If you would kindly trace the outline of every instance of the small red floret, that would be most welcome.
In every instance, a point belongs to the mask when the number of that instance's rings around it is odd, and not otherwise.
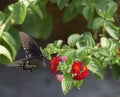
[[[72,64],[72,68],[70,72],[73,76],[73,79],[76,80],[81,80],[85,79],[85,76],[86,78],[89,74],[89,72],[87,66],[83,66],[83,65],[82,61],[76,61]]]

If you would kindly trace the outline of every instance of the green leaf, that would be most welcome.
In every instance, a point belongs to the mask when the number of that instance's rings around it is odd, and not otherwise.
[[[25,3],[23,4],[27,7],[32,4],[34,4],[38,2],[38,0],[19,0],[19,2]]]
[[[119,45],[118,41],[114,39],[110,38],[108,39],[109,43],[109,49],[113,51],[113,50],[118,51]]]
[[[73,7],[67,7],[64,12],[63,15],[63,21],[66,23],[74,19],[78,14],[79,13],[75,12]]]
[[[1,11],[0,12],[0,26],[2,24],[5,18],[5,14]]]
[[[110,36],[115,39],[119,39],[119,34],[120,36],[119,32],[120,34],[120,28],[115,26],[116,25],[108,25],[104,27],[106,28],[105,29]]]
[[[46,12],[45,6],[41,3],[40,2],[36,5],[33,5],[36,7],[37,11],[30,7],[30,9],[22,26],[24,30],[24,31],[29,32],[30,35],[36,38],[38,38],[47,39],[50,35],[52,32],[53,25],[51,16]],[[42,17],[41,19],[41,14],[38,13],[40,12],[42,13]],[[28,24],[32,24],[33,25],[28,25]]]
[[[60,49],[56,48],[53,43],[51,43],[46,46],[46,50],[51,54],[60,52]]]
[[[79,40],[80,38],[80,35],[78,34],[73,34],[69,36],[68,39],[68,44],[73,47],[73,45],[74,47]]]
[[[101,56],[106,56],[106,57],[110,56],[110,52],[109,48],[107,48],[99,47],[96,52],[94,52],[95,57],[97,57],[97,58]]]
[[[22,24],[23,23],[26,16],[27,9],[25,5],[23,5],[25,4],[21,2],[17,2],[17,4],[16,2],[13,8],[13,18],[15,22],[15,23],[20,24]]]
[[[104,25],[102,25],[104,20],[104,19],[100,17],[98,17],[94,19],[92,26],[93,31],[99,30],[100,27]]]
[[[59,1],[57,0],[48,0],[52,3],[57,3]]]
[[[7,64],[12,62],[12,58],[10,53],[4,46],[0,45],[0,62],[3,64]]]
[[[64,40],[56,40],[58,41],[54,41],[54,46],[57,48],[61,48],[63,41]]]
[[[68,50],[63,54],[67,57],[71,57],[69,58],[75,59],[76,57],[76,51],[71,49],[70,51],[70,49]]]
[[[105,0],[104,2],[100,0],[97,4],[96,7],[97,13],[102,17],[106,19],[108,19],[113,16],[113,15],[116,11],[117,7],[117,4],[111,0]]]
[[[66,6],[69,1],[70,0],[58,0],[57,5],[58,3],[59,8],[62,9]]]
[[[4,32],[2,36],[2,38],[10,47],[12,51],[12,56],[14,60],[15,57],[17,52],[16,51],[16,43],[14,39],[8,32]]]
[[[67,73],[68,74],[64,74],[64,77],[61,84],[62,90],[65,95],[70,89],[71,91],[73,84],[72,76],[71,75]]]
[[[89,21],[91,21],[93,19],[94,11],[94,6],[89,6],[90,4],[89,5],[84,7],[83,10],[83,12],[82,12],[85,18]]]
[[[106,37],[102,37],[100,40],[101,47],[108,47],[109,46],[109,42]]]
[[[104,73],[101,65],[97,59],[93,58],[89,61],[89,64],[87,65],[89,70],[93,73],[95,73],[98,77],[99,75],[99,78],[103,79],[103,77]]]
[[[115,64],[111,66],[111,70],[113,77],[116,77],[114,78],[119,79],[120,77],[120,65]]]
[[[83,82],[83,80],[79,80],[81,81],[74,81],[74,85],[77,89],[81,89],[80,88]]]
[[[85,33],[81,35],[79,41],[79,43],[78,41],[76,45],[78,49],[79,48],[87,46],[94,47],[95,45],[95,43],[91,35],[90,35],[86,33]]]

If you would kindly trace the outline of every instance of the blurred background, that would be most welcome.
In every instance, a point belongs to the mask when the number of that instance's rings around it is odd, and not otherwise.
[[[29,73],[20,71],[18,68],[8,68],[5,66],[1,64],[0,65],[0,97],[57,97],[55,96],[60,97],[120,97],[120,80],[116,80],[112,77],[110,72],[108,68],[105,74],[105,79],[103,80],[99,80],[95,79],[90,73],[90,76],[86,78],[80,90],[74,89],[70,91],[67,95],[63,95],[60,84],[61,83],[57,82],[54,76],[49,69],[40,68],[35,70],[35,71]],[[46,40],[41,40],[43,39],[36,40],[38,44],[42,47],[45,47],[46,44],[54,41],[55,40],[62,39],[66,44],[67,38],[67,37],[73,33],[79,33],[83,32],[90,31],[90,30],[86,28],[87,22],[84,18],[84,17],[80,15],[78,16],[73,20],[68,23],[63,23],[61,18],[62,16],[62,12],[60,11],[59,10],[56,5],[51,5],[49,2],[47,5],[47,10],[52,17],[53,19],[53,23],[54,27],[53,28],[52,33],[48,39]],[[0,4],[0,9],[3,10],[7,5],[16,1],[18,0],[5,0],[0,2],[3,2],[1,3]],[[18,53],[17,58],[18,60],[20,57],[24,57],[22,55],[23,51],[20,49]]]

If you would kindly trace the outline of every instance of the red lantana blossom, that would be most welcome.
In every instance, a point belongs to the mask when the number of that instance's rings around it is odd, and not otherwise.
[[[83,66],[83,65],[82,61],[76,61],[72,64],[72,68],[70,72],[73,76],[73,79],[76,80],[81,80],[85,79],[85,76],[86,78],[89,74],[89,72],[87,66]]]
[[[59,62],[59,56],[55,56],[57,57],[53,57],[50,61],[50,68],[53,74],[56,74],[57,73],[57,69]]]
[[[57,56],[53,57],[50,61],[50,68],[53,74],[56,74],[57,72],[57,68],[59,64],[59,62],[64,62],[68,59],[67,58],[66,56]]]

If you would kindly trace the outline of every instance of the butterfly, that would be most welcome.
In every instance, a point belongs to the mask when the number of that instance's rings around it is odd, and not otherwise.
[[[32,69],[35,69],[37,65],[39,65],[40,62],[43,67],[47,65],[48,64],[48,60],[43,54],[40,49],[38,45],[30,36],[25,33],[21,31],[20,30],[19,35],[23,49],[26,56],[25,58],[18,60],[7,66],[10,67],[21,67],[23,71],[29,72],[34,70]]]

